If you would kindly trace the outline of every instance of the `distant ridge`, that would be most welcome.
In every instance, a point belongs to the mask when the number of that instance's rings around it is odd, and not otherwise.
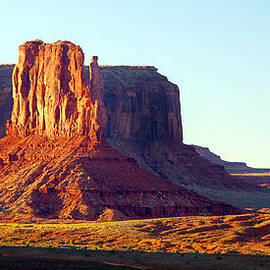
[[[231,174],[235,174],[256,173],[270,173],[270,168],[254,168],[247,166],[247,164],[243,162],[232,162],[223,160],[219,155],[217,155],[211,151],[208,147],[204,147],[196,145],[192,145],[195,149],[200,155],[202,157],[210,161],[215,164],[222,166],[223,166],[226,171]]]

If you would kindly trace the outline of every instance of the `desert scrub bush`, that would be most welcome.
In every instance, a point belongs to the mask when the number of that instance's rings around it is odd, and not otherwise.
[[[76,241],[75,243],[75,239],[70,239],[65,241],[66,245],[75,245]]]

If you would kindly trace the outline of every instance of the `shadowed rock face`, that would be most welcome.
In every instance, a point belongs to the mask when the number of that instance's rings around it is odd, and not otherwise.
[[[12,74],[14,67],[14,65],[0,65],[0,138],[4,137],[6,134],[6,124],[7,120],[11,118],[11,113],[13,105],[12,94]]]
[[[107,129],[107,138],[112,138],[124,140],[134,140],[142,142],[159,141],[173,141],[182,142],[183,140],[179,91],[178,86],[168,81],[165,76],[160,75],[154,67],[131,67],[123,66],[115,67],[105,66],[101,68],[102,79],[105,92],[105,102],[107,114],[109,119]]]

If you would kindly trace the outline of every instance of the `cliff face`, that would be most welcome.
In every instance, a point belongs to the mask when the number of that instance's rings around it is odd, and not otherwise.
[[[182,124],[180,108],[179,88],[174,84],[169,82],[166,77],[160,75],[154,67],[139,67],[117,66],[114,67],[106,66],[101,67],[102,80],[105,91],[105,104],[108,117],[107,138],[112,138],[124,140],[135,140],[145,143],[151,141],[165,141],[169,140],[182,142],[183,138],[182,131]]]
[[[100,106],[96,111],[99,124],[104,133],[106,128],[106,137],[120,139],[141,141],[170,140],[182,142],[182,124],[180,108],[179,90],[177,86],[169,82],[165,76],[160,75],[154,67],[104,66],[99,68],[97,64],[97,58],[93,58],[90,68],[84,66],[84,76],[89,80],[90,90],[82,75],[84,58],[83,53],[79,47],[69,42],[60,42],[52,44],[45,44],[40,41],[22,44],[19,49],[20,53],[19,62],[15,67],[13,73],[13,89],[14,107],[7,131],[11,134],[15,132],[20,135],[39,134],[44,134],[52,136],[71,136],[75,134],[87,134],[92,127],[89,118],[93,118],[90,111],[94,111],[94,106]],[[103,91],[95,91],[102,88],[106,91],[103,98]],[[97,98],[100,102],[95,105]],[[6,89],[10,91],[10,84]],[[89,73],[94,79],[89,78]],[[12,103],[9,98],[8,103]],[[101,113],[106,109],[106,113]]]
[[[12,95],[12,73],[14,66],[15,65],[0,65],[0,138],[4,137],[6,133],[6,124],[7,120],[11,118],[11,113],[13,104]]]
[[[14,102],[11,120],[7,125],[7,135],[13,135],[26,136],[31,134],[53,136],[63,136],[88,135],[94,140],[101,121],[100,115],[104,114],[102,103],[99,108],[100,96],[92,96],[92,101],[90,97],[90,91],[86,79],[83,78],[84,56],[80,47],[66,41],[60,41],[50,44],[46,44],[39,40],[31,42],[27,42],[19,47],[19,62],[15,67],[13,73],[13,98]],[[99,69],[96,57],[91,64],[91,86],[96,92],[101,87],[100,79]]]

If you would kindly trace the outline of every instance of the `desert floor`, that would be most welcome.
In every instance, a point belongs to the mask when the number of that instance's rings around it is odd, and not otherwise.
[[[5,222],[0,224],[0,269],[14,265],[19,267],[5,269],[56,269],[130,269],[134,268],[153,269],[270,269],[270,214],[252,213],[243,215],[217,216],[196,216],[127,221],[105,222],[61,221],[57,220],[46,221],[32,220],[27,223]]]

